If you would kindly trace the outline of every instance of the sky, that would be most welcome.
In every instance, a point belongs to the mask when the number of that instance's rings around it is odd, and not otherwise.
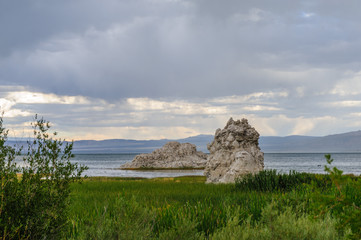
[[[361,130],[361,15],[359,11],[361,4],[358,0],[339,1],[333,0],[243,0],[61,0],[33,0],[29,1],[13,0],[0,0],[0,107],[4,114],[4,125],[9,128],[11,136],[26,137],[31,131],[30,125],[36,113],[52,123],[52,130],[57,131],[62,138],[78,140],[83,139],[176,139],[202,134],[213,134],[217,128],[223,128],[230,117],[236,119],[247,118],[262,136],[308,135],[319,136]]]

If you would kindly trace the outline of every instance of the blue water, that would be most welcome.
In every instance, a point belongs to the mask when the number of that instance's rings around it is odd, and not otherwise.
[[[203,171],[196,170],[192,171],[173,171],[164,170],[160,171],[142,171],[118,170],[119,166],[132,160],[137,154],[77,154],[72,161],[83,165],[87,165],[90,168],[84,173],[88,176],[101,176],[124,177],[143,177],[147,178],[160,177],[172,177],[190,175],[203,175]],[[281,172],[288,173],[291,169],[299,172],[324,173],[324,165],[326,165],[326,161],[323,154],[317,153],[265,153],[264,158],[265,169],[275,169]],[[361,153],[335,153],[331,155],[334,160],[333,165],[347,173],[351,173],[357,175],[361,175]]]

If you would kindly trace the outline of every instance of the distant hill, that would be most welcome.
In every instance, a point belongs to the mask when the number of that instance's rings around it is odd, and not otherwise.
[[[265,152],[274,152],[280,153],[284,152],[303,153],[320,153],[351,152],[361,152],[361,131],[356,131],[340,134],[329,135],[322,137],[300,136],[274,137],[261,137],[259,142],[261,149]]]
[[[207,143],[210,143],[214,137],[211,135],[198,135],[198,136],[181,139],[173,140],[168,139],[156,140],[134,140],[116,139],[97,141],[91,140],[87,140],[75,141],[74,146],[74,153],[148,153],[153,151],[156,149],[162,147],[166,143],[170,141],[177,141],[183,143],[188,142],[196,145],[199,151],[207,152]]]
[[[271,136],[261,136],[259,142],[262,151],[266,153],[319,153],[350,152],[361,152],[361,131],[357,131],[347,133],[324,136],[325,137],[299,136],[273,137]],[[169,141],[178,141],[182,143],[187,142],[195,144],[200,151],[207,152],[207,144],[213,141],[213,135],[200,135],[187,138],[174,140],[165,139],[161,140],[120,140],[86,141],[76,141],[74,145],[74,152],[79,153],[144,153],[150,152],[157,148],[159,148]]]
[[[283,137],[265,136],[261,136],[259,142],[262,151],[266,153],[324,153],[347,152],[361,152],[361,131],[356,131],[340,134],[330,135],[322,137],[302,136],[289,136]],[[183,139],[169,140],[171,139],[154,140],[139,140],[113,139],[97,141],[93,140],[83,140],[74,142],[74,148],[73,152],[78,154],[83,153],[148,153],[162,146],[169,141],[178,141],[182,143],[188,142],[196,145],[199,151],[208,152],[207,147],[208,143],[212,142],[214,135],[199,135]],[[25,145],[23,141],[12,140],[9,144]]]

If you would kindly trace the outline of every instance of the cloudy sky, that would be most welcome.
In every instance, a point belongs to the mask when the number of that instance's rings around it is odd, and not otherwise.
[[[361,129],[361,18],[359,1],[313,0],[292,1],[286,0],[110,0],[33,0],[29,1],[13,0],[0,0],[0,105],[4,115],[5,124],[14,136],[25,136],[29,130],[29,124],[36,113],[50,121],[62,137],[69,139],[104,139],[117,138],[140,139],[180,138],[201,134],[213,134],[217,128],[222,128],[231,116],[236,119],[244,117],[264,136],[307,135],[319,136]]]

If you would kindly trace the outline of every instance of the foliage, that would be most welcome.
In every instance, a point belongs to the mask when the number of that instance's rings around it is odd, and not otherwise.
[[[181,177],[177,178],[143,179],[130,180],[106,178],[90,178],[81,185],[72,185],[72,202],[70,218],[74,219],[74,225],[78,227],[67,237],[74,238],[82,232],[89,231],[87,225],[98,221],[101,211],[96,210],[106,207],[107,211],[113,216],[117,215],[116,211],[117,205],[116,200],[120,192],[125,200],[142,205],[144,209],[148,209],[154,215],[149,224],[152,226],[152,234],[160,237],[169,236],[166,234],[176,234],[177,231],[185,231],[187,230],[180,227],[181,223],[179,219],[187,218],[189,224],[195,225],[196,232],[213,232],[224,213],[218,210],[223,208],[221,204],[224,199],[219,197],[223,192],[225,196],[232,191],[232,186],[210,185],[204,185],[205,177]],[[194,227],[189,227],[187,231],[193,232]],[[99,224],[94,224],[94,229],[98,228]],[[136,221],[133,217],[131,221]],[[69,225],[69,230],[73,227]],[[172,230],[165,234],[168,230]]]
[[[287,192],[297,188],[301,188],[306,184],[310,184],[313,182],[317,184],[319,188],[326,188],[330,186],[331,182],[329,176],[325,175],[319,175],[308,173],[301,173],[294,171],[290,171],[289,174],[285,174],[279,173],[275,170],[265,170],[255,174],[248,174],[242,178],[238,178],[235,185],[236,189],[244,191],[257,191],[266,192],[264,191],[272,192],[274,191]]]
[[[70,188],[72,182],[79,181],[82,173],[87,168],[70,162],[70,158],[73,156],[72,151],[73,143],[67,143],[61,140],[55,139],[56,133],[52,135],[48,133],[50,126],[48,122],[35,116],[33,126],[33,140],[28,142],[28,148],[25,156],[21,156],[23,159],[23,166],[19,167],[15,161],[15,157],[20,154],[20,150],[16,151],[14,147],[8,146],[6,144],[8,132],[3,126],[3,121],[0,117],[0,163],[1,185],[0,194],[1,198],[0,217],[0,237],[3,239],[41,239],[48,238],[55,239],[61,237],[66,226],[68,218],[68,211]]]
[[[268,239],[270,240],[275,239],[285,240],[292,239],[326,239],[324,240],[341,239],[345,237],[339,235],[336,229],[336,221],[328,215],[323,219],[314,219],[310,216],[301,212],[293,210],[291,207],[287,207],[281,211],[277,208],[277,204],[273,202],[263,209],[261,218],[259,222],[252,224],[250,218],[241,224],[237,215],[232,213],[226,227],[219,229],[209,238],[215,240],[227,239],[231,240],[246,239],[261,239],[259,240]]]
[[[159,234],[166,229],[177,227],[179,223],[179,219],[187,219],[191,222],[195,224],[195,228],[198,232],[203,233],[207,236],[215,231],[215,229],[224,226],[226,223],[226,210],[227,206],[220,204],[215,205],[209,200],[205,199],[194,204],[191,204],[188,202],[182,206],[174,206],[168,205],[162,208],[157,209],[156,214],[156,218],[154,224],[154,230],[155,234]]]
[[[71,211],[69,216],[72,221],[68,231],[68,239],[123,239],[125,235],[111,235],[127,231],[127,239],[183,239],[236,239],[278,239],[274,236],[284,235],[290,237],[285,239],[291,239],[298,234],[306,239],[341,239],[345,236],[352,236],[354,232],[349,224],[342,225],[342,220],[330,211],[320,214],[320,210],[326,209],[327,200],[319,196],[332,197],[334,192],[330,187],[327,191],[318,189],[317,184],[309,185],[309,188],[295,189],[289,192],[282,192],[234,191],[234,185],[230,184],[215,185],[211,184],[204,184],[204,179],[200,182],[201,177],[188,177],[186,178],[151,179],[140,179],[132,180],[99,178],[86,180],[82,185],[73,185]],[[354,192],[361,192],[360,188]],[[183,193],[188,193],[184,198]]]
[[[327,195],[322,195],[316,192],[313,197],[316,198],[321,202],[321,210],[320,214],[316,217],[321,217],[328,213],[330,213],[337,218],[341,220],[338,225],[338,229],[342,231],[348,226],[351,228],[352,232],[349,237],[352,239],[361,239],[361,182],[360,178],[356,178],[351,176],[341,174],[344,173],[335,167],[332,168],[331,165],[333,161],[330,154],[326,154],[325,156],[328,165],[325,165],[325,170],[329,175],[332,181],[332,185],[331,194]]]
[[[70,230],[70,235],[67,239],[144,239],[150,239],[152,231],[152,226],[151,224],[154,218],[154,214],[149,210],[137,202],[134,197],[127,198],[124,194],[119,194],[116,198],[112,206],[107,205],[103,206],[97,206],[92,213],[92,219],[80,217],[71,221]],[[80,226],[82,231],[79,231]]]
[[[190,218],[177,218],[175,221],[174,225],[170,228],[166,230],[161,232],[158,237],[158,239],[163,240],[175,239],[180,240],[188,240],[205,239],[203,232],[199,232],[197,229],[197,223],[193,220],[188,219]]]

